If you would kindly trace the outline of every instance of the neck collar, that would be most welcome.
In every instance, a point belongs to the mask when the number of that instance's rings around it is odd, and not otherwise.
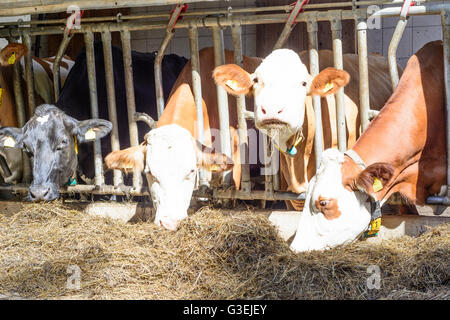
[[[296,146],[302,141],[304,137],[302,131],[297,131],[297,132],[294,136],[294,140],[293,144],[289,147],[288,146],[284,152],[274,141],[274,143],[275,147],[282,153],[283,153],[289,156],[289,157],[293,157],[297,154],[297,150]]]

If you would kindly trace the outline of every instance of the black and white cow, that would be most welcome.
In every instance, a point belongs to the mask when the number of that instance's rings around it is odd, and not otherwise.
[[[34,116],[22,128],[8,127],[0,128],[0,147],[21,148],[29,155],[31,162],[33,179],[28,194],[30,200],[35,201],[43,200],[48,201],[53,200],[59,197],[59,188],[67,184],[71,178],[76,176],[78,160],[76,153],[77,145],[102,138],[111,131],[112,125],[109,121],[101,119],[92,119],[79,121],[69,116],[53,105],[43,104],[36,108]]]

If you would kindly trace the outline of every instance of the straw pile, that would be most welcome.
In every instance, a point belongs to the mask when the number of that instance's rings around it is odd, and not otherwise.
[[[378,245],[360,242],[324,252],[293,254],[286,243],[279,238],[274,228],[264,216],[247,212],[226,212],[205,207],[186,219],[176,233],[160,229],[148,222],[125,224],[108,219],[92,217],[66,207],[59,203],[35,205],[10,216],[0,214],[0,298],[57,299],[310,299],[450,299],[450,224],[437,227],[416,238],[404,237]],[[378,265],[381,271],[381,286],[379,290],[367,288],[367,268],[371,265]],[[74,267],[80,270],[80,287],[73,288]]]

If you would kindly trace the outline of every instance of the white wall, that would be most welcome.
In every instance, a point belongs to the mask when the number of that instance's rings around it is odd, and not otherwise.
[[[423,16],[410,17],[405,31],[399,45],[397,53],[398,63],[404,67],[409,57],[422,47],[425,43],[435,40],[442,39],[442,29],[439,15]],[[368,48],[369,52],[377,52],[387,57],[387,53],[390,41],[396,25],[398,18],[382,18],[381,29],[368,31]],[[162,40],[165,34],[165,30],[155,30],[151,31],[140,31],[132,32],[132,49],[137,51],[146,52],[157,51]],[[198,9],[207,9],[216,8],[225,9],[231,6],[235,8],[255,6],[255,0],[235,0],[227,1],[223,0],[214,2],[190,4],[188,11],[192,11]],[[174,37],[168,47],[167,53],[174,53],[189,58],[189,42],[187,36],[187,30],[177,30]],[[245,55],[252,56],[256,56],[256,26],[244,26],[242,35],[243,41],[243,50]],[[204,47],[212,46],[211,31],[204,28],[199,28],[199,45],[200,49]],[[148,13],[161,12],[168,13],[173,9],[172,5],[163,7],[137,8],[132,9],[131,13]],[[228,27],[224,33],[224,39],[226,48],[233,49],[230,31]]]
[[[440,15],[430,15],[428,16],[411,16],[408,20],[408,22],[397,50],[397,62],[404,68],[409,57],[419,50],[424,44],[434,40],[442,40],[442,29]],[[384,18],[382,21],[382,30],[368,30],[368,48],[369,52],[377,52],[387,57],[389,45],[397,23],[399,18]]]

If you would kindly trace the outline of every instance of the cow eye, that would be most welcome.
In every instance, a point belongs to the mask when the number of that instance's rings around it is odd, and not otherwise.
[[[253,80],[254,83],[258,83],[258,81],[259,81],[257,77],[256,76]]]
[[[303,81],[305,82],[302,82],[302,86],[306,87],[307,83],[308,82]]]
[[[68,145],[68,141],[67,139],[63,139],[59,144],[56,149],[57,151],[61,151],[65,149],[64,148]]]
[[[321,207],[325,207],[329,204],[329,200],[320,200],[319,203]]]

